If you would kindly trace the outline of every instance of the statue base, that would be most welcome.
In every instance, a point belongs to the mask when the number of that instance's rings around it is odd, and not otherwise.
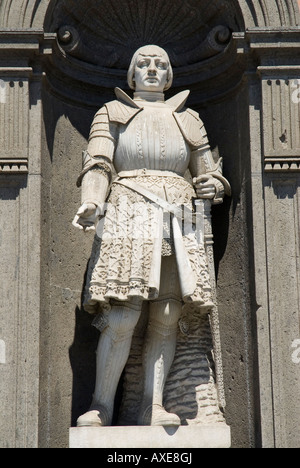
[[[212,425],[196,425],[175,427],[133,426],[95,427],[75,427],[70,429],[69,448],[100,448],[104,449],[131,448],[174,448],[178,449],[209,448],[231,448],[231,438],[230,427],[222,423]]]

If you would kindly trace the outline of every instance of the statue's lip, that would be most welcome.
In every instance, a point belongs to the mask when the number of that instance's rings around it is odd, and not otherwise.
[[[147,80],[147,82],[151,84],[158,83],[158,80]]]

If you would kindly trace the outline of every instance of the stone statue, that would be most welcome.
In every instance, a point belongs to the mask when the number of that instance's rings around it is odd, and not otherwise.
[[[163,92],[172,86],[173,73],[168,54],[158,46],[151,45],[140,48],[134,55],[128,73],[128,84],[134,91],[133,99],[119,89],[115,90],[117,99],[107,103],[96,113],[91,129],[88,148],[83,157],[83,169],[77,182],[82,188],[82,204],[72,224],[84,230],[97,229],[88,269],[84,305],[86,311],[95,314],[94,324],[101,332],[97,353],[96,385],[90,410],[78,419],[77,426],[111,426],[115,394],[119,380],[129,355],[133,333],[141,314],[143,301],[149,301],[149,319],[143,354],[144,388],[138,420],[139,425],[179,426],[181,419],[163,408],[163,390],[175,353],[177,327],[185,304],[193,304],[206,314],[214,306],[207,258],[204,245],[195,226],[195,199],[206,199],[215,204],[223,202],[224,194],[230,190],[228,182],[222,175],[221,160],[214,162],[204,127],[197,113],[184,106],[190,91],[185,91],[166,101]],[[188,168],[191,176],[190,181],[186,175]]]

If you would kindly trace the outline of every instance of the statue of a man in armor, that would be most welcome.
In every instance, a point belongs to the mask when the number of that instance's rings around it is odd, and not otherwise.
[[[166,411],[163,406],[164,385],[175,355],[177,326],[185,304],[192,304],[207,313],[213,305],[207,259],[203,242],[199,242],[192,224],[190,229],[183,229],[184,214],[191,221],[195,210],[194,199],[210,199],[212,203],[221,203],[229,186],[221,171],[221,161],[214,162],[203,124],[197,113],[185,107],[189,91],[183,92],[165,102],[164,91],[172,86],[173,73],[167,52],[156,46],[151,45],[140,48],[134,55],[128,73],[128,84],[134,91],[133,99],[119,89],[115,90],[117,99],[107,103],[96,113],[91,129],[87,150],[84,154],[83,168],[77,183],[82,186],[82,204],[72,224],[84,230],[88,229],[99,219],[87,274],[84,308],[95,315],[95,325],[101,332],[97,352],[96,385],[90,410],[78,419],[77,426],[111,426],[115,394],[119,380],[128,358],[133,334],[141,314],[143,301],[149,301],[149,319],[143,354],[144,388],[138,423],[144,425],[179,426],[181,418]],[[185,177],[188,168],[192,178]]]

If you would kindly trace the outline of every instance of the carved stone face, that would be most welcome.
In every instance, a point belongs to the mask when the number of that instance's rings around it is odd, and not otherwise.
[[[140,54],[137,59],[134,74],[135,88],[136,92],[143,91],[148,91],[163,92],[166,86],[168,79],[168,72],[169,64],[165,57],[154,54],[144,55]]]

